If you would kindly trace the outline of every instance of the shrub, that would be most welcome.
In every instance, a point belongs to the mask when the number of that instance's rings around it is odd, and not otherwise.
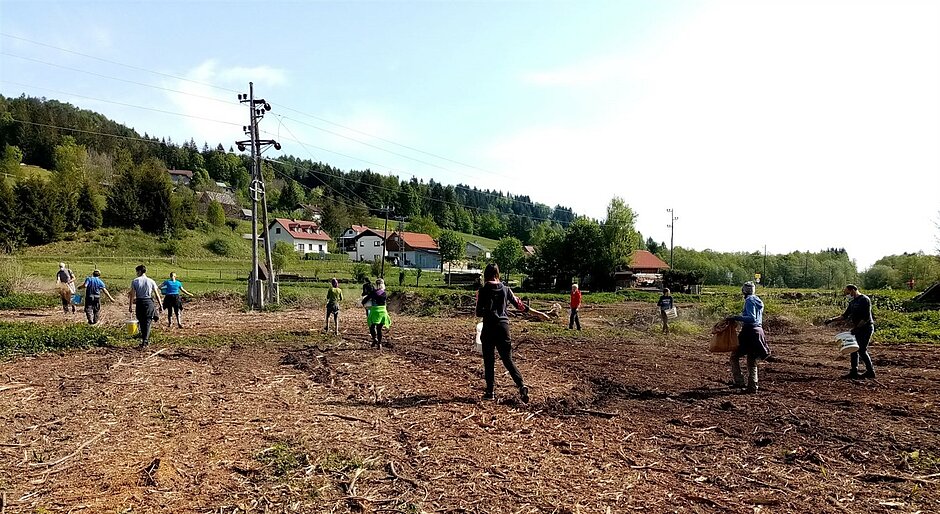
[[[229,241],[221,238],[217,238],[210,241],[205,245],[207,249],[217,255],[224,257],[231,257],[235,255],[236,251],[235,246]]]
[[[0,260],[0,297],[5,297],[10,295],[16,290],[24,276],[24,271],[23,267],[17,259],[12,258]]]
[[[374,260],[371,264],[371,275],[374,277],[380,277],[382,273],[382,260]]]
[[[13,293],[0,298],[0,310],[31,309],[42,309],[59,305],[60,300],[57,295],[37,293]]]
[[[163,243],[160,247],[160,251],[161,255],[169,257],[178,255],[180,251],[181,247],[180,242],[176,239],[171,239]]]
[[[92,327],[85,325],[74,325],[50,326],[33,324],[0,322],[0,359],[10,358],[21,355],[30,355],[48,351],[55,351],[74,348],[85,348],[108,345],[109,340],[109,333],[99,327]]]
[[[363,263],[359,262],[354,265],[352,270],[352,274],[354,281],[360,284],[363,283],[368,276],[369,272],[369,268]]]

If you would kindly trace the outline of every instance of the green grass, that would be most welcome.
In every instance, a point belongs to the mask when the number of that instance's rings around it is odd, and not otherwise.
[[[84,325],[74,325],[52,326],[27,323],[14,323],[0,322],[0,359],[9,359],[17,356],[38,354],[44,352],[107,345],[113,336],[112,332],[106,329]]]
[[[60,305],[60,300],[58,295],[38,293],[14,293],[0,298],[0,310],[29,309],[41,309]]]

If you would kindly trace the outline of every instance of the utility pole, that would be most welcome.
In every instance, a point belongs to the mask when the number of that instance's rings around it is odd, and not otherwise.
[[[763,266],[762,275],[762,279],[764,279],[766,285],[766,277],[767,251],[767,247],[765,243],[764,247]]]
[[[385,279],[384,278],[385,257],[387,250],[387,234],[389,214],[389,207],[387,204],[385,207],[385,216],[384,229],[382,249],[382,253],[381,278]]]
[[[242,127],[244,132],[251,139],[236,141],[238,149],[244,152],[246,145],[250,145],[252,166],[249,190],[252,201],[252,269],[249,275],[248,300],[249,309],[263,309],[266,300],[271,303],[278,303],[279,296],[272,263],[271,247],[268,226],[265,185],[261,168],[261,154],[265,146],[272,146],[279,151],[282,145],[273,140],[260,140],[259,135],[258,122],[263,118],[264,113],[271,110],[270,104],[263,99],[254,99],[253,82],[249,82],[249,94],[238,94],[238,102],[249,105],[250,125]],[[258,224],[258,212],[259,202],[262,207],[266,265],[268,288],[267,295],[263,294],[262,283],[258,274],[259,269],[258,242],[259,237]]]
[[[673,208],[668,208],[667,211],[670,215],[670,224],[667,225],[667,228],[670,228],[671,235],[670,236],[670,269],[674,269],[674,222],[679,219],[675,214]]]

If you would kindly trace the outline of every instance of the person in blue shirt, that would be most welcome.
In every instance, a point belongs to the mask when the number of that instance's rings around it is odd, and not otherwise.
[[[183,308],[183,304],[180,295],[182,293],[192,297],[193,295],[184,289],[182,283],[178,280],[175,272],[171,272],[168,279],[161,284],[160,289],[164,293],[163,306],[168,314],[168,328],[170,328],[172,323],[173,317],[175,316],[178,328],[183,328],[181,321],[181,312]]]
[[[741,315],[727,318],[742,323],[742,328],[738,336],[739,348],[731,354],[730,360],[733,383],[733,387],[744,388],[745,382],[741,372],[739,358],[747,357],[748,376],[745,390],[749,393],[756,393],[758,389],[758,374],[757,361],[764,359],[770,355],[770,350],[767,344],[762,326],[762,320],[764,305],[762,301],[755,293],[755,283],[748,281],[743,285],[741,290],[744,297],[744,307]]]
[[[114,299],[110,294],[100,277],[101,275],[100,271],[96,269],[93,272],[91,277],[87,277],[82,285],[78,286],[78,289],[85,289],[86,291],[84,302],[85,306],[84,310],[89,325],[95,325],[99,322],[100,304],[101,293],[104,293],[114,303]]]

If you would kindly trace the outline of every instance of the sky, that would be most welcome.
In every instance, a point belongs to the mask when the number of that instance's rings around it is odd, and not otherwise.
[[[281,141],[284,153],[337,166],[510,192],[603,220],[611,197],[620,196],[636,211],[641,234],[669,244],[671,208],[675,215],[675,245],[703,250],[782,253],[844,247],[863,270],[882,256],[907,252],[937,253],[940,211],[940,1],[679,1],[245,1],[143,2],[1,0],[0,5],[0,94],[50,97],[96,111],[143,133],[228,147],[241,138],[249,116],[236,98],[253,80],[256,94],[273,105],[261,124],[263,136]]]

